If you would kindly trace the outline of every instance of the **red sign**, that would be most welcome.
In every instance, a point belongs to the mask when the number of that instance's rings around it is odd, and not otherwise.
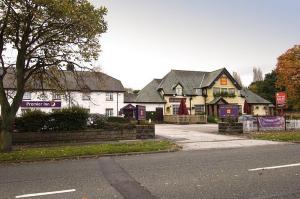
[[[277,107],[285,107],[286,103],[287,97],[285,92],[277,92],[276,95],[276,103]]]

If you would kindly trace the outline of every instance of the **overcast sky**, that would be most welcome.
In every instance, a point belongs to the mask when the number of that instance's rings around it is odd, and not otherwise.
[[[225,66],[230,72],[237,71],[241,76],[244,85],[248,85],[252,80],[252,66],[260,67],[264,73],[270,72],[275,67],[277,57],[295,44],[300,44],[300,0],[294,0],[163,0],[91,0],[95,6],[104,6],[108,8],[106,19],[108,23],[108,31],[101,37],[102,52],[97,63],[104,72],[122,81],[124,86],[136,89],[141,89],[154,78],[161,78],[172,69],[211,71]]]

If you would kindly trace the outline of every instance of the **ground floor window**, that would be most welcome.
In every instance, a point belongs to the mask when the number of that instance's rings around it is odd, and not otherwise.
[[[113,116],[113,109],[111,108],[107,108],[105,112],[106,116],[110,117]]]
[[[173,106],[172,104],[173,114],[174,115],[178,115],[179,111],[179,105],[178,104],[174,104]]]
[[[206,113],[205,112],[205,106],[203,105],[195,105],[195,114],[197,115]]]

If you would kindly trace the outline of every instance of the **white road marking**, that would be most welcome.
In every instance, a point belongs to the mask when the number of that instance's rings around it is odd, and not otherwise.
[[[279,168],[292,167],[300,166],[300,163],[297,163],[293,164],[281,165],[277,166],[265,167],[252,169],[248,169],[248,171],[252,171],[265,170],[275,169]]]
[[[77,190],[73,189],[68,189],[70,190],[66,190],[56,191],[50,192],[36,193],[21,195],[14,197],[17,198],[26,198],[39,196],[50,195],[63,193],[74,192]]]

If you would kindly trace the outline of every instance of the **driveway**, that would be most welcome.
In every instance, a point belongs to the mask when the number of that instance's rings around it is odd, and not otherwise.
[[[160,136],[176,141],[176,143],[183,147],[183,150],[196,150],[218,148],[229,148],[244,147],[255,146],[266,145],[285,144],[281,142],[266,141],[262,140],[256,140],[246,139],[242,137],[238,136],[226,135],[222,135],[218,134],[218,128],[216,124],[204,124],[182,125],[164,124],[156,125],[156,135]]]

